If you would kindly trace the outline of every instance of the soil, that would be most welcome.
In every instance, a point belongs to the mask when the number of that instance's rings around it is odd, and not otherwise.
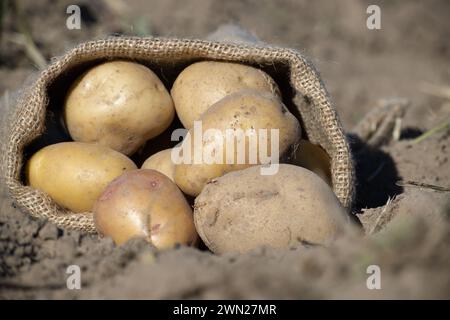
[[[357,193],[353,214],[364,233],[349,230],[328,247],[299,246],[284,250],[261,247],[247,254],[214,255],[208,251],[184,247],[159,252],[140,239],[117,248],[111,240],[59,229],[50,223],[36,220],[17,209],[7,195],[4,185],[0,183],[0,299],[146,298],[363,298],[450,298],[450,194],[425,187],[398,184],[399,179],[450,188],[450,132],[444,130],[418,143],[413,139],[450,117],[450,97],[428,93],[431,84],[450,88],[450,3],[444,0],[420,1],[313,1],[287,0],[281,5],[269,0],[223,1],[196,0],[183,3],[182,9],[179,1],[133,1],[133,5],[124,5],[122,1],[80,1],[83,17],[82,30],[67,30],[65,9],[72,1],[40,1],[22,0],[21,4],[39,49],[47,60],[79,42],[118,33],[125,34],[203,38],[225,23],[238,24],[268,43],[295,48],[310,57],[320,71],[350,138],[356,165]],[[4,137],[7,126],[7,115],[15,109],[11,99],[37,70],[16,40],[18,31],[13,18],[7,16],[4,24],[0,55],[0,113],[0,137]],[[400,139],[375,148],[365,144],[349,133],[355,124],[382,99],[394,96],[407,98],[411,103],[403,119]],[[368,30],[365,23],[367,5],[375,3],[382,8],[382,30]],[[77,265],[81,268],[82,290],[68,290],[66,284],[68,265]],[[381,290],[369,290],[366,285],[368,265],[378,265],[381,270]]]

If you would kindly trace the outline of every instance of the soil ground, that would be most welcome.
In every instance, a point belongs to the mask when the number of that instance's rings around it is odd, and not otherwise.
[[[377,148],[353,145],[358,181],[354,213],[361,222],[365,235],[349,231],[329,247],[297,247],[286,250],[259,248],[249,254],[216,256],[207,251],[184,247],[158,252],[142,241],[133,241],[116,248],[110,240],[59,229],[47,222],[35,220],[17,209],[8,197],[4,186],[0,183],[0,298],[286,298],[450,298],[450,193],[412,186],[397,186],[397,180],[407,180],[446,187],[450,187],[450,132],[442,131],[419,143],[414,142],[414,138],[450,117],[450,97],[429,90],[434,86],[450,87],[450,2],[442,0],[420,1],[313,1],[287,0],[279,2],[266,0],[220,1],[198,0],[181,2],[176,0],[156,1],[135,0],[125,6],[123,1],[80,1],[83,17],[82,30],[67,30],[65,9],[72,1],[41,1],[21,0],[21,4],[39,49],[48,61],[79,42],[118,33],[124,34],[204,38],[222,24],[232,23],[250,31],[267,43],[299,49],[316,64],[335,103],[345,128],[349,132],[382,98],[406,97],[411,103],[403,120],[401,139]],[[4,23],[0,53],[1,137],[4,138],[8,112],[15,107],[9,100],[37,70],[20,43],[15,19],[7,15]],[[366,25],[366,7],[374,2],[380,6],[382,15],[381,30],[367,30]],[[65,269],[74,263],[82,269],[82,290],[67,290]],[[381,266],[382,290],[368,290],[366,268],[373,264]]]

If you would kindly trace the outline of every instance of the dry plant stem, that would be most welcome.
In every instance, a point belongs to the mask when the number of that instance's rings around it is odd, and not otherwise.
[[[412,144],[416,144],[421,142],[426,139],[432,136],[437,133],[446,129],[450,129],[450,118],[429,130],[418,137],[411,142]]]
[[[29,59],[41,69],[43,69],[46,67],[47,63],[45,59],[33,40],[25,15],[20,6],[18,1],[13,1],[12,4],[14,14],[16,18],[17,23],[17,27],[19,31],[23,36],[20,42],[24,46],[25,52]]]
[[[412,181],[397,181],[397,183],[395,183],[399,186],[406,187],[415,187],[420,188],[431,189],[440,192],[450,192],[450,188],[448,187],[444,187],[430,184]]]
[[[0,45],[2,45],[3,23],[6,15],[6,13],[8,8],[9,2],[8,0],[3,0],[0,4]]]
[[[387,99],[379,101],[378,106],[371,111],[353,128],[352,132],[359,136],[361,140],[362,140],[369,145],[376,148],[388,142],[392,139],[397,140],[399,136],[399,132],[401,131],[401,120],[403,117],[409,104],[408,99],[398,98]]]
[[[378,175],[382,170],[386,163],[387,162],[382,162],[377,168],[367,179],[368,182],[372,181],[374,178],[378,176]]]
[[[446,99],[450,99],[450,87],[445,86],[441,86],[428,83],[425,83],[420,86],[420,90],[425,93],[438,97]]]
[[[375,233],[377,228],[379,225],[381,220],[385,213],[386,213],[387,209],[392,202],[395,198],[395,196],[392,198],[388,198],[387,202],[383,208],[381,212],[378,216],[375,222],[373,227],[372,228],[369,232],[370,235]]]

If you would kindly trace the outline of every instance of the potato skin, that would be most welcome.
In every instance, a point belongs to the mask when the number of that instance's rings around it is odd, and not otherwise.
[[[245,90],[228,96],[216,103],[203,114],[199,120],[202,122],[203,133],[209,129],[216,129],[220,130],[220,136],[225,140],[227,129],[243,129],[241,130],[255,129],[257,133],[259,129],[268,129],[268,149],[271,145],[270,136],[270,129],[279,129],[279,152],[281,156],[287,150],[289,146],[297,142],[301,135],[300,123],[286,108],[279,99],[270,94],[254,90]],[[235,163],[227,164],[224,156],[222,160],[222,164],[186,164],[184,163],[175,165],[175,173],[174,177],[177,184],[186,194],[193,196],[197,196],[208,181],[229,172],[246,168],[252,165],[249,161],[249,142],[246,138],[246,162],[242,164]],[[192,128],[189,132],[193,140],[195,140],[195,132]],[[193,142],[191,145],[191,154],[193,155],[194,147]],[[235,142],[235,149],[234,156],[236,160],[237,150]],[[208,147],[208,143],[203,143],[203,148]],[[258,164],[261,163],[258,156]]]
[[[64,110],[65,121],[69,132],[74,141],[92,142],[104,145],[127,155],[132,154],[146,141],[162,133],[170,124],[174,117],[175,111],[171,97],[161,81],[151,70],[140,64],[127,61],[111,61],[96,66],[86,72],[77,79],[70,89],[65,102]]]
[[[136,169],[136,165],[128,158],[124,155],[107,147],[99,145],[77,142],[64,142],[45,147],[34,154],[28,162],[26,166],[26,177],[29,185],[45,192],[58,204],[75,212],[83,212],[90,211],[94,203],[108,184],[115,178],[121,175],[125,170]]]
[[[236,63],[213,61],[201,61],[193,64],[184,69],[179,75],[175,81],[171,90],[171,94],[176,108],[177,114],[185,128],[189,129],[193,126],[193,122],[199,119],[202,114],[212,105],[228,95],[242,90],[249,89],[259,90],[280,96],[279,88],[271,77],[263,71],[253,67]]]
[[[177,244],[194,245],[198,238],[193,221],[192,210],[178,187],[166,176],[154,170],[147,169],[129,170],[110,183],[94,205],[94,220],[96,227],[100,234],[111,237],[118,245],[122,244],[132,238],[143,237],[159,249],[170,248]]]
[[[281,164],[278,173],[272,176],[260,175],[258,166],[239,171],[232,172],[214,180],[205,186],[201,194],[195,200],[194,219],[197,230],[204,243],[214,252],[220,254],[232,251],[245,252],[262,245],[278,248],[287,248],[299,243],[314,244],[327,244],[335,238],[343,228],[346,219],[346,215],[337,198],[327,184],[316,175],[307,169],[287,164]]]
[[[157,171],[165,175],[170,178],[170,180],[174,181],[175,164],[172,162],[171,155],[172,149],[166,149],[152,155],[142,164],[141,169],[152,169]]]
[[[298,144],[297,148],[288,163],[295,165],[303,167],[313,172],[323,179],[330,187],[332,187],[331,164],[331,160],[327,153],[319,146],[312,143],[307,140],[301,139]]]

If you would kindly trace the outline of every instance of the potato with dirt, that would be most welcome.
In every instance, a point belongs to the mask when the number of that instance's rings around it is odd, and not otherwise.
[[[204,113],[200,119],[202,126],[201,130],[192,129],[187,133],[190,138],[185,138],[181,147],[183,162],[175,164],[175,181],[182,191],[189,195],[194,196],[198,195],[207,182],[228,172],[243,169],[253,165],[278,162],[280,155],[300,139],[301,133],[300,125],[297,119],[291,114],[280,100],[271,94],[253,90],[246,90],[228,96],[216,103]],[[195,153],[203,155],[201,163],[195,163]],[[198,135],[201,135],[201,145],[197,145]],[[191,161],[187,161],[190,153]],[[238,132],[242,134],[239,139]]]
[[[261,175],[259,165],[243,170],[229,173],[208,183],[195,201],[194,219],[197,230],[201,238],[211,251],[220,254],[235,251],[243,253],[262,245],[278,248],[288,248],[299,244],[326,245],[333,241],[344,228],[346,221],[346,213],[335,195],[328,185],[314,173],[301,167],[281,163],[278,172],[274,175]]]
[[[125,171],[132,169],[136,169],[136,165],[126,156],[105,146],[78,142],[64,142],[45,147],[34,154],[27,163],[25,172],[27,181],[30,186],[45,192],[58,204],[75,212],[83,212],[90,211],[94,203],[108,184],[115,178],[119,176]]]
[[[142,164],[141,169],[152,169],[157,171],[165,175],[174,181],[175,164],[172,160],[171,156],[172,152],[172,149],[166,149],[152,155]]]
[[[127,155],[132,154],[148,140],[162,133],[171,123],[174,118],[175,111],[171,97],[161,81],[152,70],[143,65],[128,61],[113,61],[100,64],[88,70],[78,78],[69,90],[65,101],[64,110],[65,123],[72,139],[76,141],[102,144]]]
[[[247,65],[237,63],[214,61],[201,61],[193,64],[184,69],[179,75],[175,81],[171,90],[171,94],[174,102],[177,114],[185,128],[189,129],[193,126],[193,122],[199,119],[204,112],[215,103],[228,95],[242,90],[253,89],[271,93],[280,97],[280,92],[276,83],[268,74],[261,70]]]
[[[129,170],[110,183],[96,202],[94,208],[94,220],[96,228],[101,235],[111,237],[116,244],[120,245],[133,238],[144,238],[150,243],[159,249],[170,248],[178,244],[187,245],[195,245],[198,239],[193,220],[192,209],[177,186],[165,175],[155,170],[145,169]]]

